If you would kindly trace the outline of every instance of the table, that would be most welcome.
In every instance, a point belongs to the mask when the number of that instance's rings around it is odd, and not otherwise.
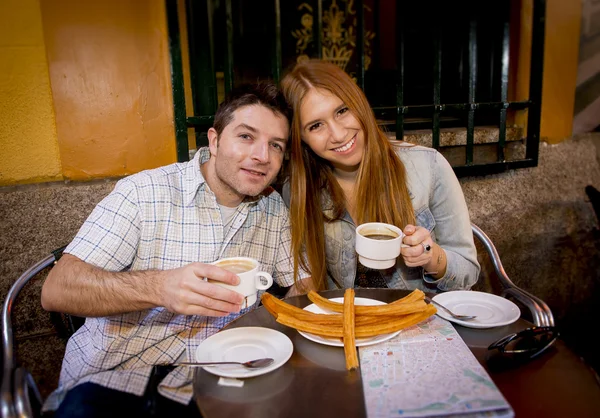
[[[246,380],[243,388],[222,387],[216,384],[219,378],[201,369],[196,370],[194,380],[195,400],[205,418],[282,417],[366,417],[361,376],[360,370],[346,372],[343,348],[325,346],[305,339],[294,329],[278,324],[263,306],[231,322],[225,329],[248,326],[262,326],[280,331],[290,338],[294,346],[294,353],[285,365],[271,373]],[[600,384],[596,374],[560,340],[540,357],[523,364],[508,362],[488,352],[487,348],[492,342],[505,335],[531,326],[530,322],[520,319],[511,325],[489,329],[471,329],[454,324],[456,329],[478,360],[482,364],[514,410],[517,417],[600,417]],[[407,291],[392,289],[356,289],[356,296],[389,302],[406,295]],[[286,299],[292,305],[303,307],[311,303],[305,295]],[[343,290],[320,292],[326,298],[343,297]]]

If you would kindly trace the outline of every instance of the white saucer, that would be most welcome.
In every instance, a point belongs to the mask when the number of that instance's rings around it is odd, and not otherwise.
[[[204,340],[196,349],[196,361],[200,362],[219,361],[229,361],[244,362],[255,359],[264,358],[274,358],[274,363],[267,367],[256,369],[251,369],[238,365],[223,365],[203,367],[206,371],[219,376],[234,378],[247,378],[262,375],[281,367],[291,356],[293,352],[293,345],[290,339],[282,333],[273,329],[258,327],[242,327],[221,331]]]
[[[318,343],[331,346],[342,347],[344,346],[342,339],[325,337],[301,331],[297,331],[304,337]],[[398,335],[400,331],[387,334],[383,334],[368,338],[356,338],[356,346],[358,347],[371,345],[388,340]],[[364,305],[368,306],[385,305],[386,303],[374,299],[355,297],[355,305]],[[334,312],[327,310],[321,308],[314,304],[310,304],[303,309],[310,312],[322,314],[324,313],[329,314],[333,314]],[[332,301],[343,303],[344,298],[342,297],[328,299]]]
[[[469,315],[476,315],[477,318],[470,320],[461,320],[454,318],[442,309],[437,307],[437,315],[447,320],[466,327],[475,328],[488,328],[502,326],[510,324],[518,320],[521,313],[519,307],[511,301],[502,297],[489,293],[474,291],[450,291],[436,295],[433,299],[446,307],[456,314]]]

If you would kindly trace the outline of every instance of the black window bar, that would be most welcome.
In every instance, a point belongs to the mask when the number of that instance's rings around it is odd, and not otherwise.
[[[403,139],[409,114],[428,114],[431,118],[432,148],[443,149],[440,144],[441,118],[446,113],[466,113],[466,139],[464,164],[452,166],[458,176],[479,175],[500,172],[510,169],[537,166],[538,162],[546,4],[546,0],[533,0],[533,8],[529,99],[521,101],[508,101],[509,69],[509,14],[503,17],[501,39],[499,75],[499,101],[477,101],[478,71],[478,26],[483,23],[470,13],[466,53],[467,101],[462,103],[443,103],[441,91],[443,38],[440,21],[444,17],[439,13],[433,13],[433,63],[432,104],[405,105],[407,76],[406,69],[406,7],[408,2],[396,0],[396,85],[395,106],[372,106],[376,115],[394,113],[396,137]],[[194,116],[186,116],[179,22],[177,0],[166,0],[173,91],[175,128],[178,161],[189,160],[187,128],[195,128],[197,146],[207,145],[205,131],[211,126],[217,105],[216,55],[223,64],[224,91],[228,92],[235,84],[234,63],[234,23],[239,20],[241,11],[234,8],[231,0],[224,0],[217,14],[212,1],[185,0],[190,62],[191,87]],[[476,113],[481,111],[496,112],[498,119],[498,136],[495,161],[483,164],[474,162]],[[270,27],[270,78],[279,81],[282,73],[282,33],[281,0],[271,0],[272,13],[265,13],[265,24]],[[505,160],[508,110],[527,110],[527,125],[525,158]],[[364,0],[356,0],[356,51],[358,64],[355,77],[358,85],[365,90],[365,27]],[[323,58],[323,0],[304,1],[313,9],[312,37],[314,57]],[[374,0],[374,10],[378,13],[380,0]],[[219,47],[214,39],[225,39]],[[217,34],[216,26],[225,28]],[[473,8],[476,2],[469,2],[469,7]],[[238,0],[235,4],[239,7],[242,2]]]

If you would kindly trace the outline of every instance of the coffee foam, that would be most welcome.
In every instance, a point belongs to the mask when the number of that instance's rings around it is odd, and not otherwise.
[[[239,274],[244,273],[251,270],[255,268],[254,264],[245,260],[229,260],[215,263],[215,265],[226,270],[231,272],[235,274]]]

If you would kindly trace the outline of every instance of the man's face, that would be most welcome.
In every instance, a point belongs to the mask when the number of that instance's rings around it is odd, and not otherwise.
[[[252,105],[239,108],[233,114],[233,119],[224,129],[219,137],[212,127],[208,132],[209,143],[213,164],[208,166],[208,179],[213,180],[209,184],[216,196],[219,203],[231,207],[237,206],[246,196],[255,196],[261,193],[276,177],[281,167],[289,133],[289,125],[287,120],[284,116],[261,105]]]

